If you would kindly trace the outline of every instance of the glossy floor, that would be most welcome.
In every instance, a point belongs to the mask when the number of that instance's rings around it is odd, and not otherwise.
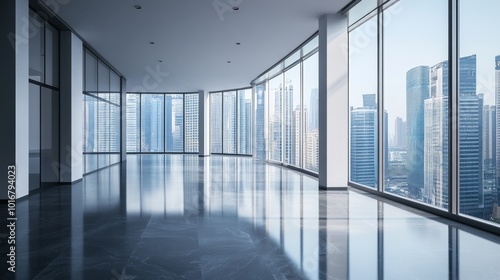
[[[356,191],[318,191],[317,179],[297,172],[244,157],[218,156],[199,158],[195,155],[128,155],[125,173],[119,165],[86,176],[81,184],[46,189],[18,203],[16,279],[500,279],[500,237],[486,233]],[[2,253],[7,249],[2,243]]]

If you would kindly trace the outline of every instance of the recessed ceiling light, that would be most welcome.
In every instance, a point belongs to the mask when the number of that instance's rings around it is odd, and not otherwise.
[[[235,11],[239,11],[240,8],[236,6],[235,5],[232,9]]]
[[[154,41],[150,41],[149,44],[154,45],[156,43]]]
[[[138,5],[134,5],[134,8],[137,10],[141,10],[142,8],[142,6]]]
[[[230,62],[232,61],[227,61],[228,64],[232,63]]]
[[[159,63],[162,63],[162,60],[158,60]]]
[[[239,42],[237,42],[236,45],[241,45],[241,43]]]

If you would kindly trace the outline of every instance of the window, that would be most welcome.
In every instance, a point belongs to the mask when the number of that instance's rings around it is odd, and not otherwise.
[[[190,153],[197,153],[199,148],[199,141],[198,137],[199,135],[198,131],[199,125],[198,127],[199,104],[199,94],[186,94],[185,97],[185,152]]]
[[[255,157],[259,159],[266,160],[267,148],[266,149],[267,141],[267,114],[266,116],[267,108],[267,101],[266,103],[267,94],[266,87],[267,83],[263,82],[265,83],[260,84],[255,87],[256,105],[255,112],[256,116],[255,123],[255,150]]]
[[[237,125],[238,133],[238,154],[242,154],[251,155],[252,153],[253,126],[252,125],[253,120],[252,117],[252,89],[246,89],[244,90],[237,90],[238,113],[237,118],[238,127]]]
[[[309,39],[294,52],[266,73],[261,75],[253,81],[256,101],[255,114],[256,125],[255,130],[255,157],[292,166],[308,171],[317,173],[319,168],[319,137],[318,70],[319,66],[317,49],[318,45],[318,35]]]
[[[211,153],[237,154],[248,155],[252,154],[252,103],[252,89],[241,89],[239,90],[220,92],[215,92],[210,94],[210,127]]]
[[[500,212],[498,207],[500,174],[498,162],[500,162],[500,150],[497,150],[497,144],[500,140],[498,132],[500,115],[497,109],[500,101],[500,41],[490,33],[485,31],[490,27],[497,25],[500,21],[495,12],[500,6],[498,1],[488,0],[479,2],[468,0],[461,0],[459,4],[460,32],[460,48],[459,71],[459,86],[458,90],[459,100],[458,136],[459,140],[459,201],[458,206],[460,214],[466,215],[498,223],[500,222]]]
[[[214,93],[210,94],[210,126],[211,148],[211,153],[222,153],[222,92],[217,92],[219,93]]]
[[[309,57],[303,63],[303,122],[302,126],[303,136],[303,161],[304,169],[309,170],[314,172],[318,172],[319,166],[319,111],[318,80],[318,52]]]
[[[141,152],[164,152],[164,98],[164,94],[141,94]]]
[[[350,181],[367,187],[376,188],[378,184],[378,137],[377,82],[377,59],[378,53],[376,33],[371,32],[377,30],[377,15],[358,27],[349,33],[349,78],[350,134]]]
[[[140,132],[140,114],[141,110],[140,105],[140,94],[127,94],[127,125],[126,123],[127,129],[127,147],[126,145],[127,152],[140,152],[140,142],[141,144],[140,137],[141,133]]]
[[[85,50],[84,55],[84,131],[83,151],[85,164],[84,173],[88,173],[107,166],[120,162],[121,138],[121,78],[102,61],[93,54],[89,50]],[[131,137],[134,135],[133,128],[137,128],[136,122],[141,119],[134,115],[133,108],[129,105],[130,112],[127,113],[127,120],[131,122],[127,124],[128,131],[126,135]],[[134,100],[139,107],[139,100]],[[127,146],[133,145],[129,140]],[[135,136],[139,132],[135,131]]]
[[[134,153],[197,153],[199,144],[198,120],[199,102],[199,97],[198,93],[181,93],[177,94],[163,93],[127,93],[127,152]],[[110,95],[111,100],[114,97]],[[112,75],[110,80],[113,81]]]
[[[301,103],[301,64],[299,63],[284,73],[285,85],[283,98],[284,128],[284,145],[283,149],[284,157],[284,163],[295,166],[300,167],[301,163],[302,136],[301,127],[301,116],[302,112]]]
[[[447,19],[448,11],[448,1],[442,0],[437,1],[433,0],[419,1],[402,0],[384,10],[386,21],[384,25],[384,110],[390,118],[388,122],[388,130],[392,138],[401,139],[401,135],[396,137],[396,123],[398,123],[397,133],[406,130],[406,145],[398,142],[399,148],[392,147],[385,150],[384,156],[388,161],[389,167],[385,169],[384,190],[389,192],[437,207],[447,209],[448,205],[449,170],[448,139],[449,132],[448,123],[448,31]],[[425,20],[420,16],[426,13]],[[395,161],[405,162],[399,165]]]
[[[223,153],[231,154],[235,154],[237,150],[237,121],[236,117],[237,107],[236,93],[235,91],[223,92]]]
[[[269,81],[268,101],[269,107],[268,127],[269,131],[269,153],[268,160],[280,162],[282,161],[282,153],[283,131],[282,132],[283,120],[282,112],[283,104],[282,94],[283,88],[283,78],[282,73]]]
[[[59,103],[60,99],[59,92],[59,31],[47,22],[38,14],[30,9],[29,16],[30,37],[29,42],[29,90],[28,100],[30,113],[28,126],[29,130],[29,191],[45,186],[59,183],[59,154],[60,150]]]

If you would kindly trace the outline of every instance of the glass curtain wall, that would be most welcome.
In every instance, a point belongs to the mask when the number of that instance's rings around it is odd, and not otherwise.
[[[85,48],[84,57],[84,129],[83,137],[84,173],[88,173],[120,162],[120,137],[121,133],[120,120],[121,104],[120,100],[121,88],[121,78],[101,60],[89,50]]]
[[[60,147],[59,138],[59,31],[32,10],[30,10],[29,17],[30,28],[29,49],[29,119],[29,190],[32,191],[41,187],[55,184],[59,182],[60,165],[54,163],[59,163],[59,151]]]
[[[317,52],[318,38],[314,36],[294,52],[280,62],[269,71],[253,81],[256,102],[255,111],[256,116],[255,143],[256,150],[255,157],[259,159],[265,159],[273,162],[280,163],[317,173],[319,164],[319,136],[318,125],[319,121],[318,106],[318,56]]]
[[[373,188],[377,188],[378,176],[378,161],[377,106],[377,55],[378,53],[376,32],[378,19],[376,15],[360,25],[349,33],[349,85],[350,149],[350,181]]]
[[[127,153],[198,153],[198,115],[199,105],[198,101],[199,97],[198,93],[127,93]]]
[[[251,155],[252,151],[253,128],[252,115],[252,89],[240,89],[231,91],[217,92],[210,93],[210,127],[211,153]]]
[[[500,4],[492,0],[479,3],[469,0],[457,0],[457,13],[452,8],[449,0],[428,0],[420,1],[404,0],[387,2],[378,10],[376,1],[363,0],[349,12],[349,41],[350,159],[350,183],[372,188],[454,214],[484,221],[494,226],[500,222],[499,193],[499,172],[496,163],[500,158],[496,148],[498,121],[497,108],[500,98],[500,52],[494,48],[499,43],[495,36],[480,31],[476,26],[493,26],[497,17],[493,13]],[[458,29],[450,28],[449,15],[458,18]],[[458,52],[456,63],[450,63],[450,49]],[[457,175],[452,177],[452,166],[456,166]],[[451,191],[457,192],[456,199],[452,200]],[[448,38],[460,38],[455,43]],[[458,160],[452,161],[453,155],[458,155]],[[377,35],[382,31],[383,37]],[[383,106],[378,105],[383,100]]]
[[[500,39],[486,31],[500,23],[500,18],[496,15],[495,11],[500,8],[500,2],[492,0],[477,1],[465,0],[459,0],[460,35],[459,50],[459,87],[458,91],[459,99],[459,148],[460,166],[458,211],[462,214],[490,221],[496,223],[500,223],[499,195],[500,191],[500,165],[495,164],[500,160],[500,149],[495,148],[500,141],[500,113],[498,109],[500,102]]]

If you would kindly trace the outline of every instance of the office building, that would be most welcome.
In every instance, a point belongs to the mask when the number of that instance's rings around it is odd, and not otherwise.
[[[373,187],[377,185],[377,180],[378,176],[377,169],[377,152],[372,148],[377,146],[378,139],[377,130],[377,109],[375,101],[375,94],[365,94],[363,97],[363,106],[358,108],[351,108],[350,114],[351,120],[350,119],[351,147],[350,179],[360,184]]]

